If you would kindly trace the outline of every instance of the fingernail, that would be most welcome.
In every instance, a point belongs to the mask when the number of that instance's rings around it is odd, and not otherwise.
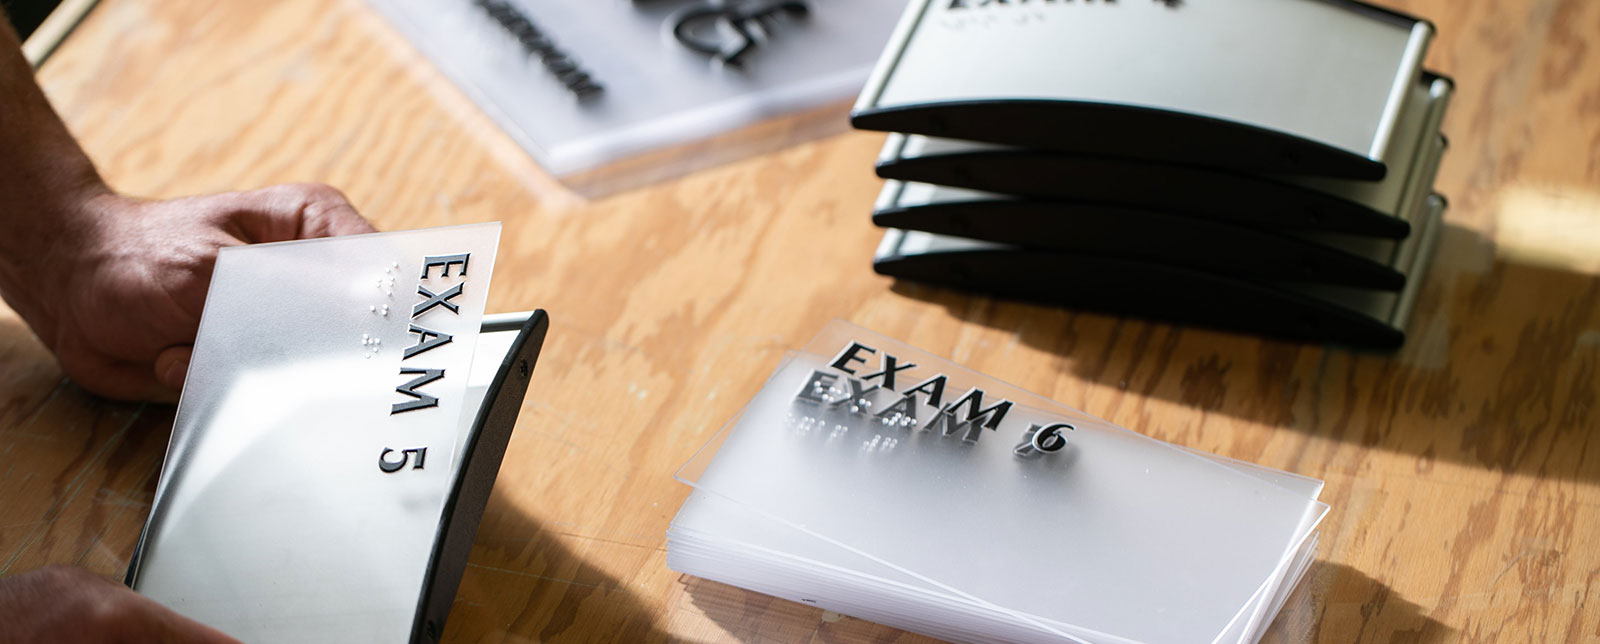
[[[168,364],[160,375],[160,380],[162,384],[175,390],[181,389],[186,372],[188,362],[175,360]]]

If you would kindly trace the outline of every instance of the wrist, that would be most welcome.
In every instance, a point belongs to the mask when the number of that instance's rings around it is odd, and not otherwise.
[[[20,313],[31,304],[17,300],[38,292],[38,283],[58,278],[63,271],[59,265],[65,253],[85,244],[85,235],[93,233],[95,214],[94,202],[112,193],[36,84],[31,70],[14,46],[6,48],[10,33],[0,33],[0,221],[7,233],[0,236],[0,290]]]
[[[1,205],[9,234],[0,237],[0,294],[38,333],[53,327],[59,318],[59,305],[72,290],[75,277],[91,270],[96,257],[102,219],[116,214],[124,198],[113,192],[94,176],[93,181],[55,182],[31,195]]]

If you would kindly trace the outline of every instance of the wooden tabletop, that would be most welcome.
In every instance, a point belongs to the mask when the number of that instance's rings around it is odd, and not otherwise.
[[[40,72],[47,93],[114,186],[157,198],[312,180],[338,185],[383,230],[498,220],[506,224],[489,310],[549,309],[553,324],[446,630],[447,642],[927,642],[926,638],[682,575],[665,567],[664,530],[688,490],[670,475],[755,392],[777,360],[836,316],[879,331],[1160,439],[1327,480],[1321,556],[1268,635],[1267,642],[1593,641],[1600,638],[1600,42],[1600,4],[1591,0],[1406,1],[1396,7],[1431,18],[1439,27],[1428,67],[1455,77],[1458,89],[1444,128],[1451,142],[1436,188],[1452,202],[1437,259],[1423,286],[1406,347],[1394,355],[1362,353],[1011,303],[919,286],[895,286],[869,269],[879,234],[867,217],[880,184],[869,169],[883,136],[850,132],[606,198],[583,199],[554,184],[406,42],[359,0],[104,0]],[[101,402],[69,383],[13,313],[0,314],[0,575],[66,563],[120,578],[152,498],[173,409]]]

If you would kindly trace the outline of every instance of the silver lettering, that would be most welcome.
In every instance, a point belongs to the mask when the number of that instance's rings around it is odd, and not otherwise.
[[[988,408],[982,408],[983,391],[974,387],[962,397],[941,410],[922,430],[927,431],[939,430],[943,436],[949,436],[967,429],[961,440],[968,442],[977,442],[984,427],[994,431],[1012,405],[1011,401],[1003,400]],[[968,406],[966,417],[963,421],[956,413],[964,405]]]
[[[813,372],[812,376],[805,384],[797,396],[797,400],[815,404],[829,404],[834,402],[824,395],[831,389],[838,379],[837,375],[818,370]]]

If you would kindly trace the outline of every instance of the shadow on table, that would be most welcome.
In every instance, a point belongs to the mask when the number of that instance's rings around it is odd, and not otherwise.
[[[901,295],[942,305],[960,319],[1012,333],[1023,343],[1061,356],[1076,376],[1098,384],[1215,413],[1349,443],[1538,477],[1600,480],[1600,459],[1566,459],[1553,466],[1532,443],[1552,439],[1580,450],[1586,428],[1600,423],[1600,277],[1495,258],[1491,247],[1474,231],[1447,225],[1409,324],[1407,345],[1393,354],[1320,346],[972,296],[947,289],[899,281],[892,288]],[[1131,427],[1172,441],[1201,444],[1199,422],[1190,427]],[[1116,420],[1116,408],[1085,411]]]
[[[145,405],[113,402],[97,398],[65,379],[52,356],[19,319],[0,311],[0,518],[0,577],[18,574],[49,565],[75,565],[111,579],[121,580],[151,501],[171,425],[171,413]]]
[[[571,550],[551,531],[497,494],[491,495],[446,627],[442,642],[637,642],[643,644],[672,641],[670,635],[655,626],[658,611],[645,604],[635,593],[587,559]],[[654,550],[638,548],[641,567]]]
[[[1453,629],[1425,615],[1423,608],[1394,593],[1389,587],[1350,566],[1316,560],[1301,584],[1290,596],[1277,617],[1261,638],[1262,644],[1317,642],[1432,644],[1452,640]]]

